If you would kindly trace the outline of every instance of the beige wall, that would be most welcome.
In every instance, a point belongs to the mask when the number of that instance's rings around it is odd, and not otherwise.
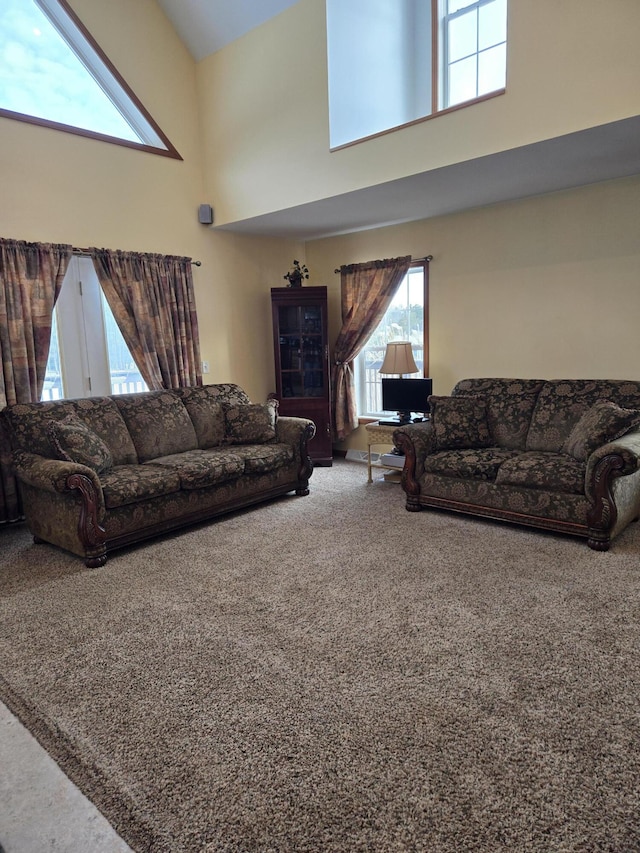
[[[193,269],[203,358],[211,363],[211,372],[205,381],[238,381],[254,399],[263,399],[273,387],[273,359],[270,334],[270,315],[267,309],[269,286],[280,285],[293,257],[301,253],[300,244],[219,234],[197,222],[198,204],[213,201],[204,191],[195,78],[195,64],[154,0],[71,0],[72,6],[131,87],[185,159],[179,161],[0,118],[0,159],[2,179],[2,203],[0,207],[0,237],[192,256],[203,264]]]
[[[330,283],[330,340],[334,342],[340,328],[339,279],[332,271],[342,264],[410,254],[415,257],[433,254],[430,270],[430,362],[435,394],[448,394],[457,380],[473,376],[634,378],[640,374],[640,178],[631,178],[469,211],[464,213],[307,243],[307,264],[315,274]],[[341,448],[365,446],[362,427]]]
[[[197,73],[203,132],[207,192],[215,203],[219,223],[231,222],[543,140],[640,114],[640,53],[637,49],[637,34],[640,30],[640,3],[634,0],[511,0],[509,5],[507,91],[504,95],[332,153],[329,149],[325,13],[325,0],[301,0],[295,6],[198,64]]]
[[[541,376],[637,376],[640,357],[637,330],[639,312],[640,182],[630,179],[420,222],[308,243],[237,236],[199,225],[196,214],[199,203],[213,203],[217,218],[231,197],[243,211],[278,207],[389,174],[406,155],[411,169],[442,156],[444,133],[433,131],[434,146],[423,145],[430,122],[342,152],[345,158],[327,154],[323,1],[305,0],[196,68],[154,0],[72,0],[73,6],[184,158],[176,161],[0,118],[0,162],[2,166],[1,237],[190,255],[204,262],[194,273],[203,358],[211,362],[209,381],[238,381],[254,399],[263,399],[274,386],[269,289],[279,285],[294,256],[306,260],[313,276],[309,283],[329,285],[332,341],[339,329],[339,278],[333,270],[343,263],[404,254],[431,255],[431,370],[437,392],[447,393],[457,379],[471,374]],[[510,87],[523,87],[530,105],[544,94],[536,113],[540,133],[620,117],[631,110],[638,57],[629,55],[630,30],[640,11],[636,0],[614,0],[616,15],[589,0],[589,26],[576,27],[583,5],[575,0],[512,0]],[[590,98],[578,94],[574,71],[568,74],[569,95],[552,83],[569,44],[575,55],[574,66],[588,74]],[[538,38],[522,36],[525,21],[534,35],[551,16],[558,28],[541,64]],[[455,134],[463,113],[447,124],[457,157],[474,143]],[[199,139],[201,105],[206,129],[204,167]],[[502,118],[499,129],[514,138],[517,123]],[[531,139],[533,116],[519,133]],[[539,84],[523,71],[536,65]],[[595,30],[602,50],[591,55]],[[515,63],[516,52],[524,52],[521,73]],[[255,70],[248,76],[244,67],[251,55]],[[285,46],[294,45],[293,60],[287,58]]]

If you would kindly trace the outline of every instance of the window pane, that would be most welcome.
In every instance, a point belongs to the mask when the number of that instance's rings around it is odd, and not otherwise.
[[[478,72],[479,77],[478,84],[478,95],[482,95],[499,89],[504,88],[506,80],[506,45],[504,44],[480,53],[478,63],[479,67]]]
[[[448,22],[448,61],[452,63],[477,51],[477,13],[475,9],[465,14]]]
[[[111,393],[115,394],[139,392],[149,390],[134,361],[103,293],[102,294],[102,304],[109,363],[109,368],[111,383]]]
[[[63,398],[63,391],[61,367],[60,352],[58,341],[57,324],[56,312],[54,310],[52,321],[52,329],[50,347],[45,376],[41,400],[46,401],[57,400]]]
[[[410,270],[398,289],[385,315],[356,359],[356,381],[358,393],[358,409],[361,414],[378,415],[382,413],[381,377],[379,371],[385,355],[387,342],[395,340],[407,340],[411,342],[413,354],[418,370],[413,376],[417,378],[423,376],[424,353],[424,272],[421,267]]]
[[[506,0],[494,0],[494,2],[480,8],[479,13],[479,34],[478,38],[480,51],[506,41]]]
[[[477,97],[476,78],[476,57],[475,55],[454,64],[449,67],[448,88],[448,105],[451,106]]]
[[[3,0],[0,18],[0,107],[39,118],[50,120],[136,142],[141,141],[110,100],[43,13],[32,0]]]

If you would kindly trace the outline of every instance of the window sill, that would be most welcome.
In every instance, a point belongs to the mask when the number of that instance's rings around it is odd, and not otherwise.
[[[355,139],[329,148],[330,154],[361,143],[369,141],[385,135],[429,121],[457,111],[492,99],[504,95],[507,89],[503,88],[473,99],[459,103],[449,107],[440,109],[431,113],[428,115],[419,117],[408,122],[373,133],[367,136]]]

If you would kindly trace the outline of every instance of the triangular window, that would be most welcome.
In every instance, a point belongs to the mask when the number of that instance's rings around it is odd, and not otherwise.
[[[26,121],[182,159],[178,153],[105,55],[65,0],[2,0],[0,7],[0,116]]]

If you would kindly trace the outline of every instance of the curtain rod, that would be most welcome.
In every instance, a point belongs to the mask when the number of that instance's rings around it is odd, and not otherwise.
[[[433,255],[427,255],[420,258],[411,258],[411,264],[427,263],[433,260]],[[336,275],[341,272],[341,268],[338,268],[333,271]],[[352,265],[357,267],[357,264]],[[346,266],[351,266],[350,264]]]
[[[88,257],[92,256],[89,250],[90,249],[73,247],[72,252],[73,255],[84,256]],[[200,267],[203,262],[191,260],[192,265]]]

